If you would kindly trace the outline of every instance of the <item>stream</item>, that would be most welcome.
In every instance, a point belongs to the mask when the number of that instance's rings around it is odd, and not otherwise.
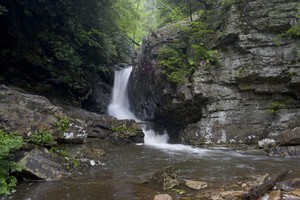
[[[104,165],[85,168],[80,176],[64,180],[52,182],[25,182],[18,186],[15,193],[2,200],[63,200],[67,199],[78,200],[90,199],[97,200],[118,200],[151,199],[160,192],[165,193],[161,188],[150,185],[140,184],[145,180],[149,179],[155,172],[169,165],[175,166],[179,169],[178,174],[179,181],[182,182],[187,179],[204,181],[208,183],[210,189],[216,189],[223,188],[227,190],[238,188],[241,189],[241,184],[252,180],[251,177],[256,176],[261,176],[267,173],[271,175],[276,174],[282,169],[291,169],[292,173],[285,178],[300,177],[300,161],[296,159],[283,159],[267,157],[268,156],[243,154],[227,149],[202,149],[196,148],[180,149],[180,144],[177,150],[172,149],[165,147],[157,147],[145,145],[129,145],[116,147],[109,152],[104,161]],[[186,195],[181,195],[171,192],[171,196],[179,198],[185,196],[193,195],[196,191],[186,191]]]
[[[300,177],[300,159],[277,158],[273,158],[262,155],[246,154],[226,148],[220,149],[202,149],[180,144],[167,144],[168,136],[166,130],[162,135],[157,134],[147,126],[147,123],[142,123],[142,128],[145,135],[144,143],[128,145],[116,146],[110,149],[103,161],[103,165],[83,168],[80,175],[75,177],[59,181],[49,182],[24,182],[18,186],[13,194],[1,199],[4,200],[63,200],[67,199],[78,200],[92,199],[97,200],[129,200],[152,199],[157,193],[167,193],[159,187],[141,183],[144,181],[150,179],[155,172],[171,165],[178,168],[178,180],[182,183],[186,180],[195,180],[207,182],[208,188],[217,190],[221,188],[225,190],[240,189],[243,183],[253,180],[255,176],[262,176],[266,174],[272,175],[276,174],[283,169],[291,169],[292,171],[286,178]],[[126,89],[128,80],[131,72],[131,67],[115,72],[115,78],[112,102],[107,110],[109,114],[119,119],[132,119],[141,122],[134,114],[130,112],[130,105],[128,98]],[[175,199],[179,199],[184,196],[193,196],[196,192],[185,188],[187,194],[178,194],[173,191],[168,191]]]

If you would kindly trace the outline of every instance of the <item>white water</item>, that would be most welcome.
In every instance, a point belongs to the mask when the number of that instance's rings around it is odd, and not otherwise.
[[[112,101],[110,105],[108,107],[108,114],[118,119],[132,119],[136,121],[137,122],[141,122],[130,110],[130,105],[128,95],[128,82],[130,75],[132,71],[132,66],[121,70],[115,71],[114,78],[114,83],[112,95]],[[155,146],[165,144],[167,144],[169,138],[167,132],[166,132],[162,135],[157,134],[154,130],[150,129],[148,129],[146,124],[142,124],[142,129],[144,133],[144,144],[149,145]]]

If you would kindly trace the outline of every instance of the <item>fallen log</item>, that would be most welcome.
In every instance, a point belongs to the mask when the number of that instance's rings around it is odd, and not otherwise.
[[[262,196],[267,192],[273,188],[276,183],[280,179],[288,173],[291,171],[289,170],[283,170],[278,174],[266,181],[260,185],[257,186],[252,188],[247,192],[249,193],[242,194],[238,196],[239,199],[246,200],[256,200],[260,197]]]

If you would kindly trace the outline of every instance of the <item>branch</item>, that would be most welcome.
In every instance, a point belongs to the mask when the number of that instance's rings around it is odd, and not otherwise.
[[[268,190],[272,189],[274,185],[275,185],[277,181],[289,172],[291,171],[289,170],[283,170],[285,171],[281,171],[279,174],[268,180],[263,183],[262,184],[252,188],[248,191],[248,193],[240,195],[239,198],[243,199],[244,200],[255,200],[264,195]]]

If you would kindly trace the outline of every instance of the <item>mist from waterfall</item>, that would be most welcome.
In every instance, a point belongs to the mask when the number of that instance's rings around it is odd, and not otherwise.
[[[130,104],[128,96],[128,83],[130,75],[132,71],[132,67],[128,67],[120,70],[116,70],[114,76],[114,82],[112,94],[112,100],[109,106],[108,107],[108,114],[118,119],[132,119],[141,124],[142,129],[145,136],[144,137],[144,144],[155,146],[157,146],[167,144],[169,138],[167,133],[166,131],[162,134],[157,134],[153,129],[149,128],[147,123],[143,122],[134,115],[135,114],[130,111]]]

